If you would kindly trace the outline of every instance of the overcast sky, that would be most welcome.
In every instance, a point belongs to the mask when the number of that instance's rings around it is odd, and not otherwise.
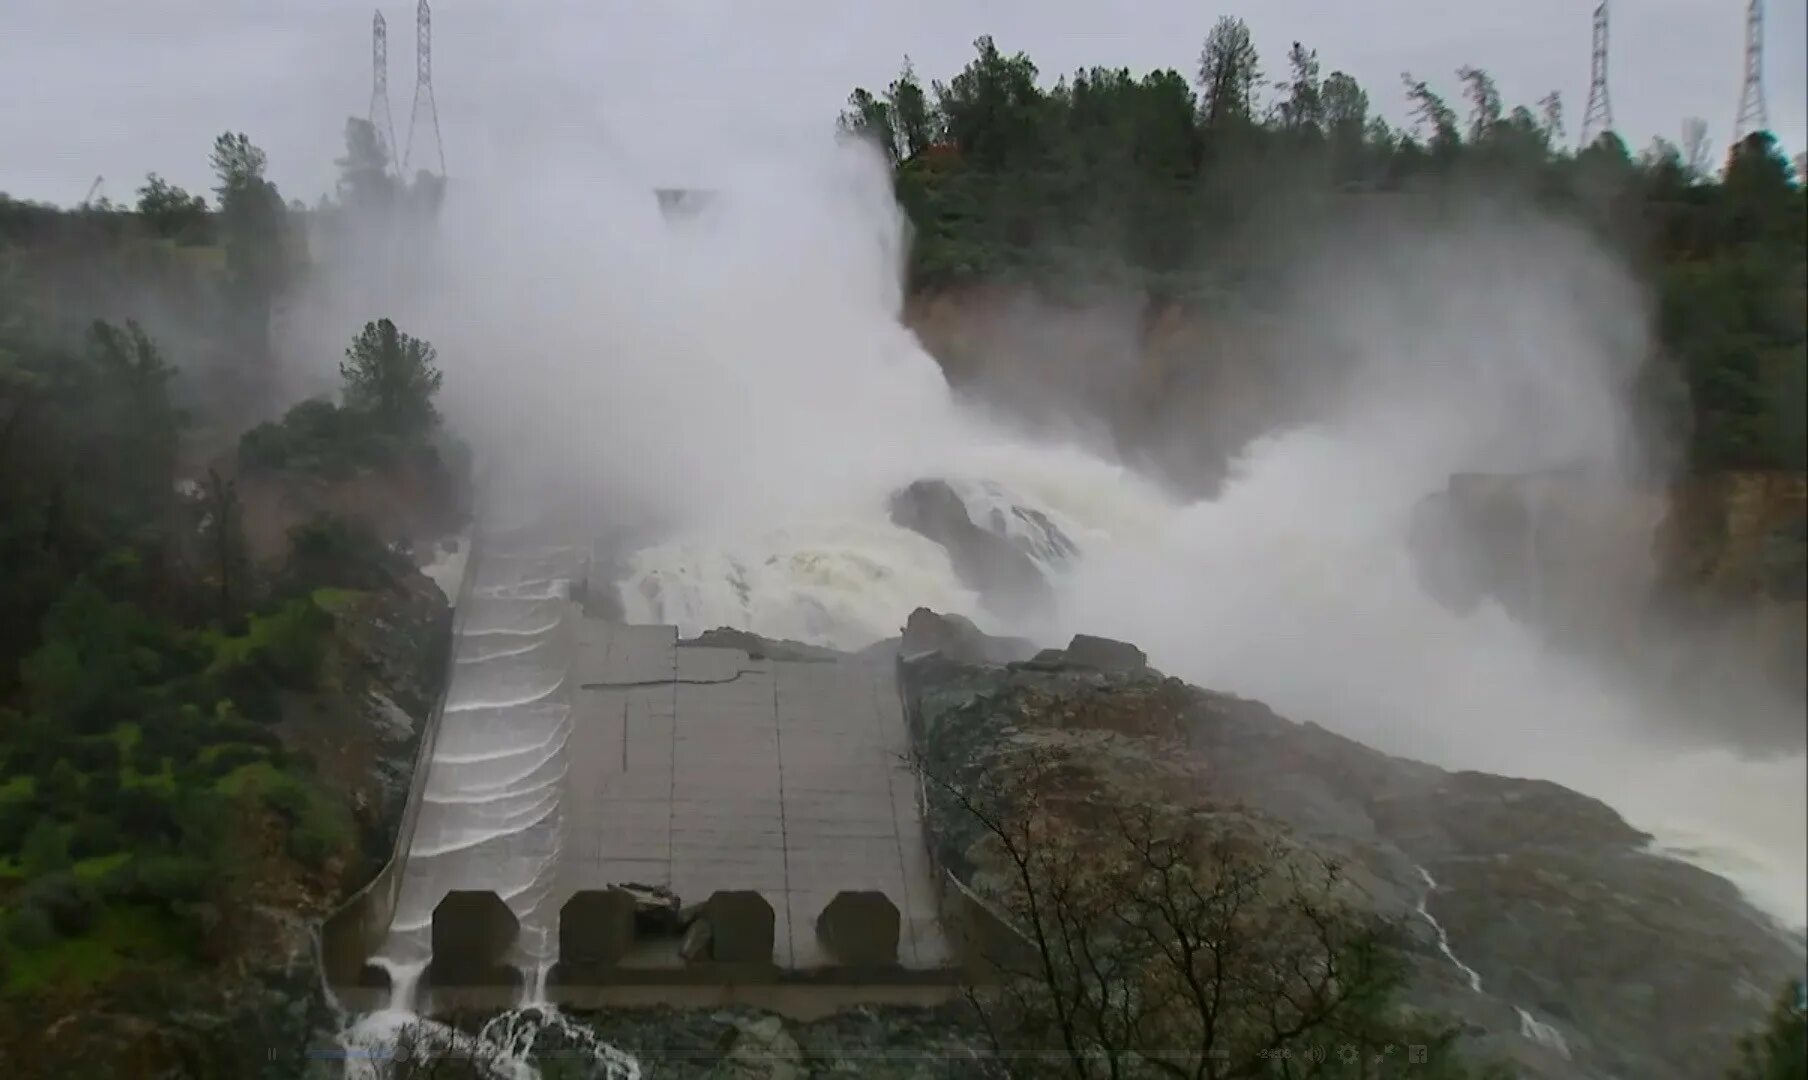
[[[433,70],[450,173],[457,176],[461,153],[478,153],[490,129],[573,115],[661,182],[704,186],[743,148],[767,149],[821,136],[856,83],[881,88],[908,53],[925,79],[948,77],[968,59],[974,37],[989,32],[1006,51],[1026,50],[1048,81],[1083,64],[1175,68],[1192,75],[1202,37],[1217,14],[1239,14],[1249,22],[1271,72],[1295,38],[1318,50],[1325,70],[1346,69],[1396,122],[1403,118],[1399,75],[1407,69],[1457,97],[1456,67],[1471,63],[1492,71],[1510,105],[1562,90],[1573,134],[1587,96],[1591,0],[1347,0],[1240,0],[1215,6],[1191,0],[740,0],[438,0]],[[0,192],[63,203],[78,202],[97,174],[114,200],[129,199],[148,170],[200,191],[210,186],[205,157],[221,129],[244,130],[270,153],[273,177],[287,195],[312,202],[329,189],[345,116],[365,114],[369,96],[369,0],[0,0]],[[1719,157],[1733,123],[1741,78],[1744,0],[1640,0],[1615,7],[1611,91],[1617,126],[1636,151],[1657,133],[1674,139],[1685,116],[1703,116]],[[1804,147],[1806,0],[1770,0],[1766,78],[1771,122],[1792,156]],[[391,98],[400,137],[406,140],[415,61],[413,10],[389,0]]]

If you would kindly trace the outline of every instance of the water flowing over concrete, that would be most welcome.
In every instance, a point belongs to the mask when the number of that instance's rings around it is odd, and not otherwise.
[[[592,559],[571,530],[537,527],[492,532],[477,545],[462,604],[449,687],[420,786],[418,816],[398,860],[394,911],[361,979],[372,1002],[393,1014],[427,1014],[465,1003],[502,1007],[600,1001],[598,987],[726,985],[801,982],[834,984],[843,1000],[859,985],[950,988],[955,957],[938,921],[938,891],[923,836],[902,711],[890,663],[845,656],[790,660],[751,656],[744,650],[681,644],[672,626],[624,624],[587,616],[582,602]]]

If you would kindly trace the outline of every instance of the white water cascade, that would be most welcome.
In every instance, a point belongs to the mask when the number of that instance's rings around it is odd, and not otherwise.
[[[888,521],[883,492],[786,523],[688,536],[633,554],[620,591],[630,618],[677,623],[686,634],[721,625],[849,649],[894,635],[919,604],[970,616],[985,629],[1059,645],[1072,632],[1102,633],[1141,644],[1157,667],[1196,683],[1260,699],[1295,720],[1310,720],[1389,752],[1449,767],[1551,779],[1606,801],[1655,838],[1656,849],[1727,876],[1761,909],[1795,927],[1808,920],[1808,767],[1800,755],[1752,762],[1725,751],[1678,751],[1646,739],[1648,702],[1580,660],[1547,649],[1537,634],[1494,603],[1457,615],[1422,592],[1405,539],[1413,505],[1443,484],[1448,469],[1344,441],[1334,429],[1288,432],[1252,448],[1239,478],[1215,501],[1182,504],[1122,471],[1064,448],[987,451],[956,473],[975,523],[992,523],[997,505],[1033,509],[1073,540],[1076,554],[1038,553],[1060,605],[1053,625],[1004,625],[959,583],[941,549]],[[1031,539],[999,528],[1029,552]]]
[[[376,1077],[384,1060],[403,1054],[452,1055],[478,1063],[501,1080],[535,1080],[533,1054],[548,1037],[558,1040],[560,1056],[586,1059],[611,1080],[639,1080],[640,1064],[546,1002],[546,979],[556,956],[556,912],[551,905],[559,870],[566,739],[569,733],[567,599],[588,568],[587,549],[549,542],[537,529],[502,529],[488,535],[459,618],[450,686],[389,939],[371,962],[389,974],[391,995],[385,1009],[354,1019],[340,1036],[350,1078]],[[420,988],[432,959],[430,935],[433,908],[449,888],[492,888],[509,906],[522,927],[512,965],[526,976],[519,1005],[492,1018],[474,1035],[421,1016]],[[483,880],[461,878],[477,871]]]

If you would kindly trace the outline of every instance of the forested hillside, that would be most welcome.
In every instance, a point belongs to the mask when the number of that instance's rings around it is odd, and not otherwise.
[[[440,382],[433,349],[383,320],[345,329],[340,399],[303,402],[278,420],[243,429],[278,410],[272,315],[310,266],[304,212],[284,204],[254,143],[231,133],[214,144],[215,205],[149,176],[136,206],[60,209],[0,200],[0,876],[0,1060],[70,1009],[147,993],[171,1010],[205,1005],[205,986],[183,976],[233,968],[272,946],[267,910],[312,911],[362,882],[386,851],[386,793],[372,786],[368,764],[342,761],[373,694],[415,717],[429,709],[446,605],[395,541],[430,541],[457,523],[463,477],[432,401]],[[95,1061],[197,1061],[182,1029],[97,1030],[65,1030]],[[398,536],[388,522],[335,515],[333,491],[354,479],[435,507],[438,527]]]
[[[1113,294],[1138,296],[1152,309],[1178,304],[1197,318],[1244,322],[1276,304],[1277,285],[1310,239],[1369,214],[1396,212],[1424,215],[1479,197],[1531,205],[1590,230],[1631,262],[1656,296],[1658,353],[1650,358],[1645,393],[1693,470],[1803,469],[1808,243],[1803,187],[1770,133],[1754,133],[1730,148],[1717,170],[1700,123],[1688,124],[1685,147],[1658,139],[1635,157],[1612,132],[1572,152],[1559,96],[1509,108],[1489,72],[1467,66],[1456,71],[1457,98],[1445,97],[1442,78],[1405,74],[1402,86],[1366,88],[1297,42],[1278,65],[1262,61],[1243,22],[1227,16],[1212,27],[1195,73],[1090,67],[1047,84],[1032,59],[981,38],[976,58],[946,81],[924,82],[909,64],[883,90],[856,89],[840,122],[847,132],[876,140],[894,164],[899,197],[916,228],[909,275],[917,295],[1009,284],[1061,302]],[[1381,102],[1403,94],[1412,108],[1412,124],[1396,129],[1381,116]]]

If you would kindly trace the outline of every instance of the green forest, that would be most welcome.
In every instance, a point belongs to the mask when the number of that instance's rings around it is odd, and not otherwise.
[[[1730,147],[1721,170],[1713,167],[1699,126],[1684,147],[1659,138],[1636,156],[1610,131],[1579,151],[1570,150],[1560,96],[1509,108],[1488,71],[1458,68],[1449,98],[1436,79],[1404,74],[1401,86],[1366,88],[1296,42],[1275,71],[1260,57],[1244,22],[1226,16],[1211,29],[1194,73],[1094,67],[1058,79],[1047,88],[1033,59],[981,37],[975,58],[946,81],[923,82],[909,62],[883,90],[855,89],[840,120],[844,132],[876,141],[893,163],[898,196],[916,229],[909,273],[915,293],[1012,281],[1058,298],[1105,286],[1210,311],[1262,308],[1295,249],[1292,242],[1390,199],[1436,214],[1440,205],[1481,196],[1514,199],[1587,228],[1631,263],[1655,294],[1658,353],[1650,358],[1650,382],[1686,399],[1677,434],[1695,471],[1801,469],[1808,463],[1803,404],[1808,398],[1808,207],[1800,179],[1770,133],[1755,132]],[[1395,129],[1382,116],[1384,103],[1403,98],[1412,112],[1409,126]]]
[[[290,528],[284,550],[258,554],[246,540],[244,492],[278,477],[329,480],[409,461],[455,484],[433,400],[441,381],[433,348],[380,319],[347,336],[339,400],[312,400],[241,432],[273,395],[271,309],[308,270],[299,219],[268,178],[265,154],[243,134],[226,133],[213,145],[214,203],[148,176],[135,206],[58,209],[0,199],[0,725],[0,1002],[58,1002],[131,972],[199,971],[233,953],[246,906],[269,891],[271,874],[303,874],[328,895],[370,871],[348,805],[278,733],[278,720],[340,677],[330,652],[336,619],[413,567],[360,522],[323,513]],[[139,321],[110,317],[135,300],[183,344],[172,354]]]

